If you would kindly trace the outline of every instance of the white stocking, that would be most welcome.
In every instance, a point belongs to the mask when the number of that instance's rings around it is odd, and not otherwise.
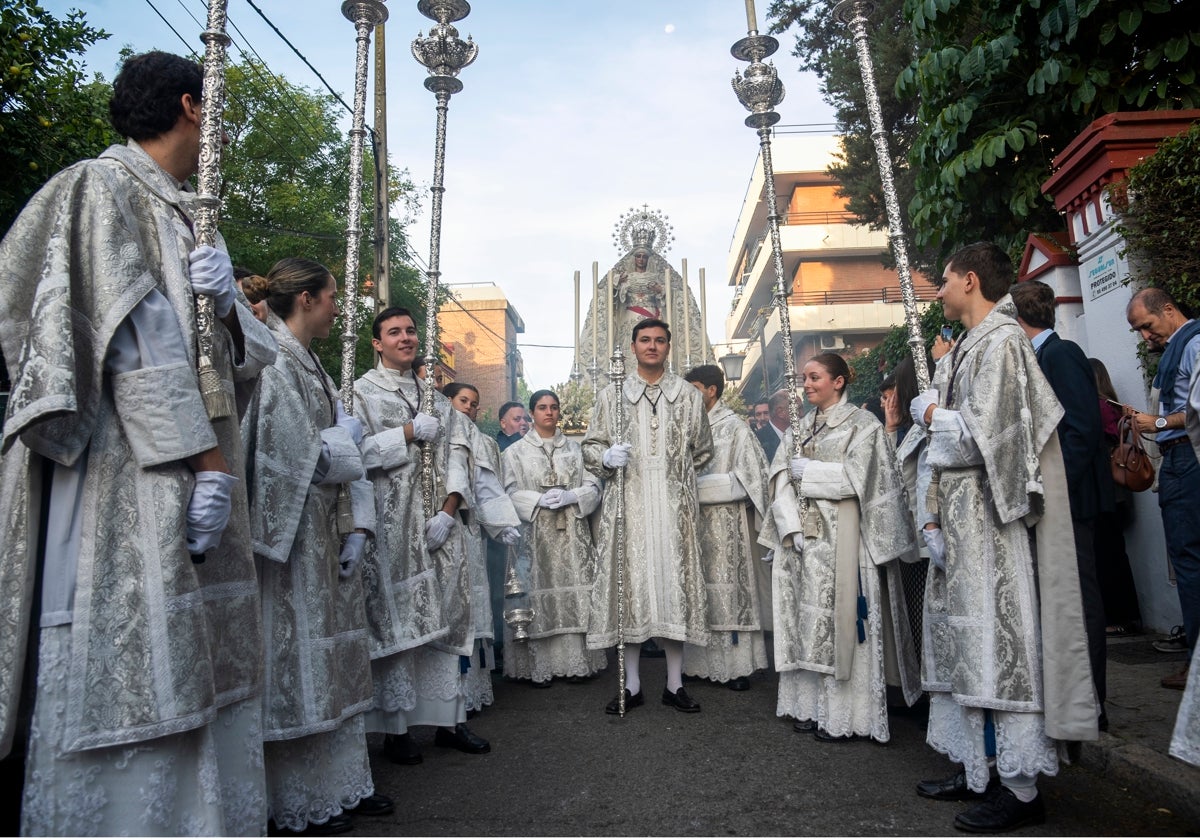
[[[666,687],[670,692],[674,693],[682,687],[683,643],[677,640],[658,639],[657,643],[664,650],[667,668],[667,682]]]
[[[626,688],[631,696],[636,694],[641,690],[639,669],[641,648],[640,643],[626,644],[624,650]]]

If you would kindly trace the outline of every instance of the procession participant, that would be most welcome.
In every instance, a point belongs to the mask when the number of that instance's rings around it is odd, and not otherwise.
[[[604,480],[612,479],[617,469],[624,469],[625,540],[624,601],[618,603],[616,586],[618,554],[615,529],[618,500],[616,481],[608,481],[604,489],[596,538],[598,559],[587,642],[590,649],[603,649],[617,644],[618,608],[622,613],[626,668],[625,709],[644,704],[639,671],[640,643],[653,637],[666,654],[667,682],[661,701],[684,713],[700,712],[700,707],[682,687],[683,641],[703,646],[708,640],[705,592],[697,534],[696,472],[712,458],[712,439],[700,394],[665,368],[670,348],[670,327],[659,319],[644,319],[633,327],[631,351],[637,362],[635,371],[627,377],[620,392],[611,384],[599,394],[582,447],[586,468]],[[616,401],[624,400],[625,429],[616,429]],[[606,705],[606,713],[619,714],[619,696]]]
[[[486,563],[486,543],[490,535],[502,546],[515,543],[519,537],[517,526],[520,520],[502,486],[500,450],[496,440],[481,433],[475,424],[479,403],[479,392],[473,385],[453,381],[444,386],[443,393],[455,409],[469,419],[470,460],[474,501],[473,514],[464,519],[464,540],[472,601],[471,608],[474,624],[474,639],[466,681],[467,686],[466,707],[468,712],[478,712],[495,701],[490,674],[495,667],[493,602]]]
[[[374,705],[368,716],[367,731],[385,733],[384,754],[400,765],[421,763],[421,751],[409,730],[414,726],[436,726],[435,744],[469,753],[488,753],[490,744],[466,727],[466,673],[474,639],[471,592],[458,508],[471,504],[470,425],[440,392],[433,391],[433,415],[418,411],[424,384],[415,371],[419,339],[410,311],[392,306],[378,313],[372,325],[372,345],[379,357],[376,367],[355,381],[354,413],[364,423],[364,462],[373,485],[381,525],[379,539],[367,552],[364,568],[366,607],[369,622]],[[431,442],[436,513],[426,519],[421,443]]]
[[[338,314],[336,281],[326,267],[304,258],[285,258],[268,271],[270,323],[280,347],[275,364],[265,370],[241,424],[247,453],[252,546],[258,563],[266,647],[266,677],[263,696],[265,755],[270,815],[278,829],[332,835],[352,828],[348,810],[371,816],[392,812],[391,800],[375,793],[366,747],[364,714],[372,705],[367,624],[359,563],[377,518],[360,451],[362,423],[343,411],[336,389],[309,344],[327,337]],[[355,529],[342,540],[338,528],[338,505],[343,486],[349,487]]]
[[[28,835],[258,835],[267,827],[259,697],[262,669],[257,583],[248,541],[242,451],[235,417],[209,422],[196,372],[194,292],[213,296],[215,304],[213,366],[227,391],[240,394],[274,358],[274,340],[236,296],[232,267],[222,245],[197,247],[192,230],[195,194],[186,182],[199,168],[202,71],[193,60],[153,51],[128,58],[114,82],[109,109],[113,127],[129,140],[56,175],[31,199],[0,245],[0,341],[11,368],[12,392],[4,428],[0,512],[0,587],[9,632],[0,636],[0,754],[11,751],[18,719],[32,714],[20,831]],[[19,709],[22,695],[34,705]]]
[[[1013,276],[1012,262],[997,245],[980,242],[959,250],[948,261],[938,293],[947,318],[961,321],[967,330],[938,364],[933,386],[910,404],[914,422],[928,433],[927,461],[932,473],[927,508],[932,520],[921,533],[930,548],[931,562],[945,570],[943,620],[929,620],[925,641],[935,653],[923,674],[924,687],[931,692],[927,743],[965,766],[948,779],[921,782],[916,790],[924,797],[953,800],[977,797],[989,788],[989,757],[993,754],[1000,781],[982,802],[955,817],[957,829],[990,834],[1044,821],[1044,806],[1036,787],[1038,773],[1056,775],[1060,765],[1055,741],[1096,740],[1098,707],[1092,685],[1064,469],[1056,430],[1064,412],[1038,366],[1032,347],[1015,320],[1015,308],[1007,292]]]
[[[504,672],[506,677],[532,680],[535,687],[549,687],[553,677],[566,677],[570,681],[589,677],[605,667],[606,653],[587,649],[586,637],[595,564],[589,516],[600,504],[599,480],[584,468],[580,445],[566,438],[559,429],[560,403],[556,393],[540,389],[528,400],[534,420],[534,429],[503,453],[505,487],[521,519],[521,538],[514,550],[514,563],[533,611],[526,642],[513,642],[513,628],[506,626]]]
[[[768,664],[761,619],[762,610],[771,608],[758,602],[762,589],[757,577],[770,572],[770,566],[761,566],[757,541],[758,526],[768,509],[767,463],[761,447],[746,423],[720,400],[725,384],[721,369],[715,365],[701,365],[687,372],[683,378],[700,392],[711,429],[714,455],[696,480],[700,513],[698,534],[706,589],[709,640],[706,647],[684,644],[684,673],[712,680],[739,692],[750,688],[749,675]]]
[[[776,668],[781,672],[777,715],[794,717],[797,731],[812,731],[820,741],[846,741],[866,737],[882,743],[890,739],[886,694],[886,680],[897,681],[910,705],[920,694],[917,662],[903,599],[899,560],[916,560],[916,537],[902,482],[885,428],[871,413],[848,402],[846,391],[852,375],[843,357],[824,352],[805,363],[803,375],[804,396],[814,408],[799,427],[790,428],[771,467],[773,529],[765,529],[775,552],[773,567]],[[800,435],[800,455],[793,455],[792,435]]]

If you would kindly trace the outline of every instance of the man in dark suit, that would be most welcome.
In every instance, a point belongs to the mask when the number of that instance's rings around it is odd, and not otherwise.
[[[781,389],[772,394],[767,403],[769,410],[769,422],[755,432],[757,437],[765,452],[768,464],[771,463],[784,434],[790,425],[790,417],[788,409],[788,393],[786,389]]]
[[[1091,365],[1081,348],[1074,342],[1060,338],[1054,331],[1056,298],[1050,286],[1035,280],[1017,283],[1009,290],[1017,311],[1017,320],[1033,344],[1040,367],[1066,412],[1058,428],[1067,480],[1091,665],[1098,699],[1101,705],[1100,729],[1107,730],[1107,718],[1103,711],[1106,689],[1106,638],[1103,601],[1097,577],[1094,544],[1094,523],[1098,516],[1113,513],[1115,503],[1108,455],[1099,409],[1099,398]]]

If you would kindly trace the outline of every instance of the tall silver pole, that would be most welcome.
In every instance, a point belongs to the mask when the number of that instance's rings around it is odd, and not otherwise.
[[[214,245],[220,205],[220,159],[223,142],[223,109],[225,94],[225,75],[226,49],[230,41],[225,31],[227,0],[210,0],[206,30],[200,35],[206,47],[203,69],[201,108],[201,130],[195,220],[195,237],[197,245]],[[208,295],[197,295],[195,301],[195,315],[198,339],[197,368],[200,390],[210,421],[235,415],[233,396],[224,390],[219,375],[213,365],[213,346],[216,317],[214,299]]]
[[[929,374],[914,287],[911,275],[904,220],[900,207],[895,183],[891,158],[868,40],[867,21],[875,6],[871,0],[843,0],[833,8],[833,14],[838,21],[850,27],[858,55],[875,150],[888,220],[890,240],[895,257],[911,350],[919,387],[923,390],[929,385]]]
[[[345,0],[341,7],[343,15],[355,24],[356,38],[355,92],[352,118],[350,160],[350,178],[344,287],[345,310],[342,343],[342,400],[347,413],[352,413],[358,315],[357,309],[358,295],[359,254],[361,234],[363,146],[370,40],[373,29],[386,20],[388,15],[382,0]]]
[[[430,71],[423,85],[436,96],[436,117],[435,150],[431,205],[431,234],[426,305],[426,334],[425,377],[420,410],[433,415],[434,367],[436,362],[437,328],[437,302],[440,273],[440,248],[447,114],[450,97],[464,88],[457,76],[460,70],[474,61],[479,49],[470,37],[463,42],[452,22],[466,18],[470,11],[470,4],[465,0],[420,0],[417,4],[420,13],[436,22],[427,36],[418,35],[411,47],[414,58]],[[434,516],[433,444],[427,441],[422,446],[422,477],[427,518]]]
[[[625,570],[626,564],[626,516],[625,467],[616,469],[615,481],[617,497],[614,528],[614,536],[616,552],[617,653],[618,679],[618,712],[622,718],[626,712],[626,687],[624,621]],[[614,389],[615,407],[615,431],[613,444],[624,443],[625,415],[625,401],[623,391],[625,372],[624,355],[618,342],[613,344],[614,349],[610,361],[609,377]]]

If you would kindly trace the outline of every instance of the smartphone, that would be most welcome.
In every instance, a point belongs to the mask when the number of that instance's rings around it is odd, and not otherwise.
[[[953,340],[953,328],[948,325],[941,327],[941,338],[945,341],[949,342]]]

